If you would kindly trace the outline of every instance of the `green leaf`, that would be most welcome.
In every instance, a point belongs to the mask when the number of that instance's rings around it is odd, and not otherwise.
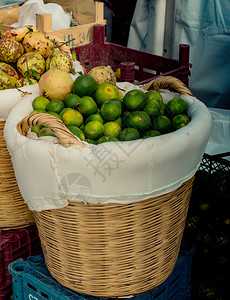
[[[74,49],[72,52],[72,57],[73,61],[77,60],[76,51]]]
[[[32,70],[32,77],[37,80],[39,80],[41,76],[40,73],[36,72],[38,71]]]

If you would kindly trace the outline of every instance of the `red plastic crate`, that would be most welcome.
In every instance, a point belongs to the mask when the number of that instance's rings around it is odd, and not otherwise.
[[[42,251],[37,229],[36,225],[33,225],[22,229],[5,231],[0,232],[0,299],[5,299],[5,296],[12,291],[12,277],[8,270],[8,265],[14,261],[20,258],[26,259],[30,256],[40,254]]]
[[[189,54],[190,46],[183,44],[179,45],[179,58],[178,60],[152,54],[142,51],[135,50],[127,47],[111,43],[105,41],[105,27],[102,25],[95,25],[93,29],[93,42],[88,44],[77,47],[71,49],[71,51],[75,50],[78,59],[85,68],[87,72],[94,67],[102,65],[106,66],[109,65],[114,71],[121,66],[121,63],[132,62],[135,64],[135,84],[144,84],[159,76],[173,76],[178,78],[188,86],[189,84],[190,69],[191,65],[189,62]],[[125,73],[120,75],[124,81],[132,82],[129,77],[129,72],[126,72],[120,68]],[[130,67],[128,63],[127,71]]]

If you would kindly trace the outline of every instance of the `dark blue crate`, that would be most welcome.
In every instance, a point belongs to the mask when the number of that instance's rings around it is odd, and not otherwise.
[[[12,277],[13,293],[14,299],[21,300],[60,300],[70,299],[77,300],[95,300],[100,299],[91,296],[79,294],[59,284],[50,274],[45,264],[43,254],[35,256],[31,256],[25,261],[19,259],[9,265],[8,269]],[[135,296],[128,299],[137,300],[187,300],[191,299],[190,287],[191,265],[193,256],[195,252],[195,247],[191,244],[183,241],[181,245],[179,256],[173,271],[166,281],[159,286],[158,288],[141,295]]]

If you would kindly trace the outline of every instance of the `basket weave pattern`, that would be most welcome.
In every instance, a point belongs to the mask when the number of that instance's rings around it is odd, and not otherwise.
[[[61,284],[75,291],[96,297],[105,298],[116,297],[125,298],[144,293],[157,287],[166,280],[171,273],[177,260],[186,220],[194,177],[184,183],[177,189],[164,195],[129,204],[88,204],[70,201],[67,207],[60,209],[46,210],[39,212],[34,212],[34,216],[42,246],[46,264],[53,277]],[[83,146],[69,130],[56,118],[46,114],[36,113],[26,117],[18,123],[17,128],[21,135],[26,135],[30,127],[40,123],[50,127],[54,132],[62,146],[67,147],[77,144]],[[158,89],[170,86],[182,94],[192,94],[180,81],[169,76],[165,77],[161,76],[151,83]]]
[[[34,224],[34,219],[32,214],[29,210],[22,197],[16,181],[15,175],[10,156],[4,138],[4,130],[5,122],[1,120],[0,125],[0,230],[18,229],[29,226]]]
[[[71,201],[68,206],[62,209],[33,212],[38,229],[47,266],[53,277],[61,284],[75,291],[92,295],[96,297],[124,297],[142,293],[155,288],[165,281],[172,271],[177,260],[185,223],[192,187],[193,177],[176,190],[168,194],[127,205],[118,204],[96,205],[90,205]]]

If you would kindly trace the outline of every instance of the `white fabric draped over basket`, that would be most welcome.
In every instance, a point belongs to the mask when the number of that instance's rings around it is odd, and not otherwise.
[[[32,111],[32,102],[36,94],[26,96],[11,111],[5,124],[5,138],[11,155],[15,173],[21,193],[30,210],[40,211],[50,209],[62,208],[68,205],[68,201],[82,201],[86,203],[130,203],[165,194],[176,189],[195,174],[202,158],[211,131],[211,116],[209,111],[203,103],[194,97],[188,96],[180,96],[188,103],[188,114],[191,118],[191,122],[185,127],[175,132],[156,137],[128,142],[112,142],[95,145],[85,143],[85,147],[73,146],[66,148],[55,142],[56,138],[46,137],[39,139],[33,139],[20,135],[16,128],[18,122]],[[164,102],[179,95],[168,91],[162,91]]]

